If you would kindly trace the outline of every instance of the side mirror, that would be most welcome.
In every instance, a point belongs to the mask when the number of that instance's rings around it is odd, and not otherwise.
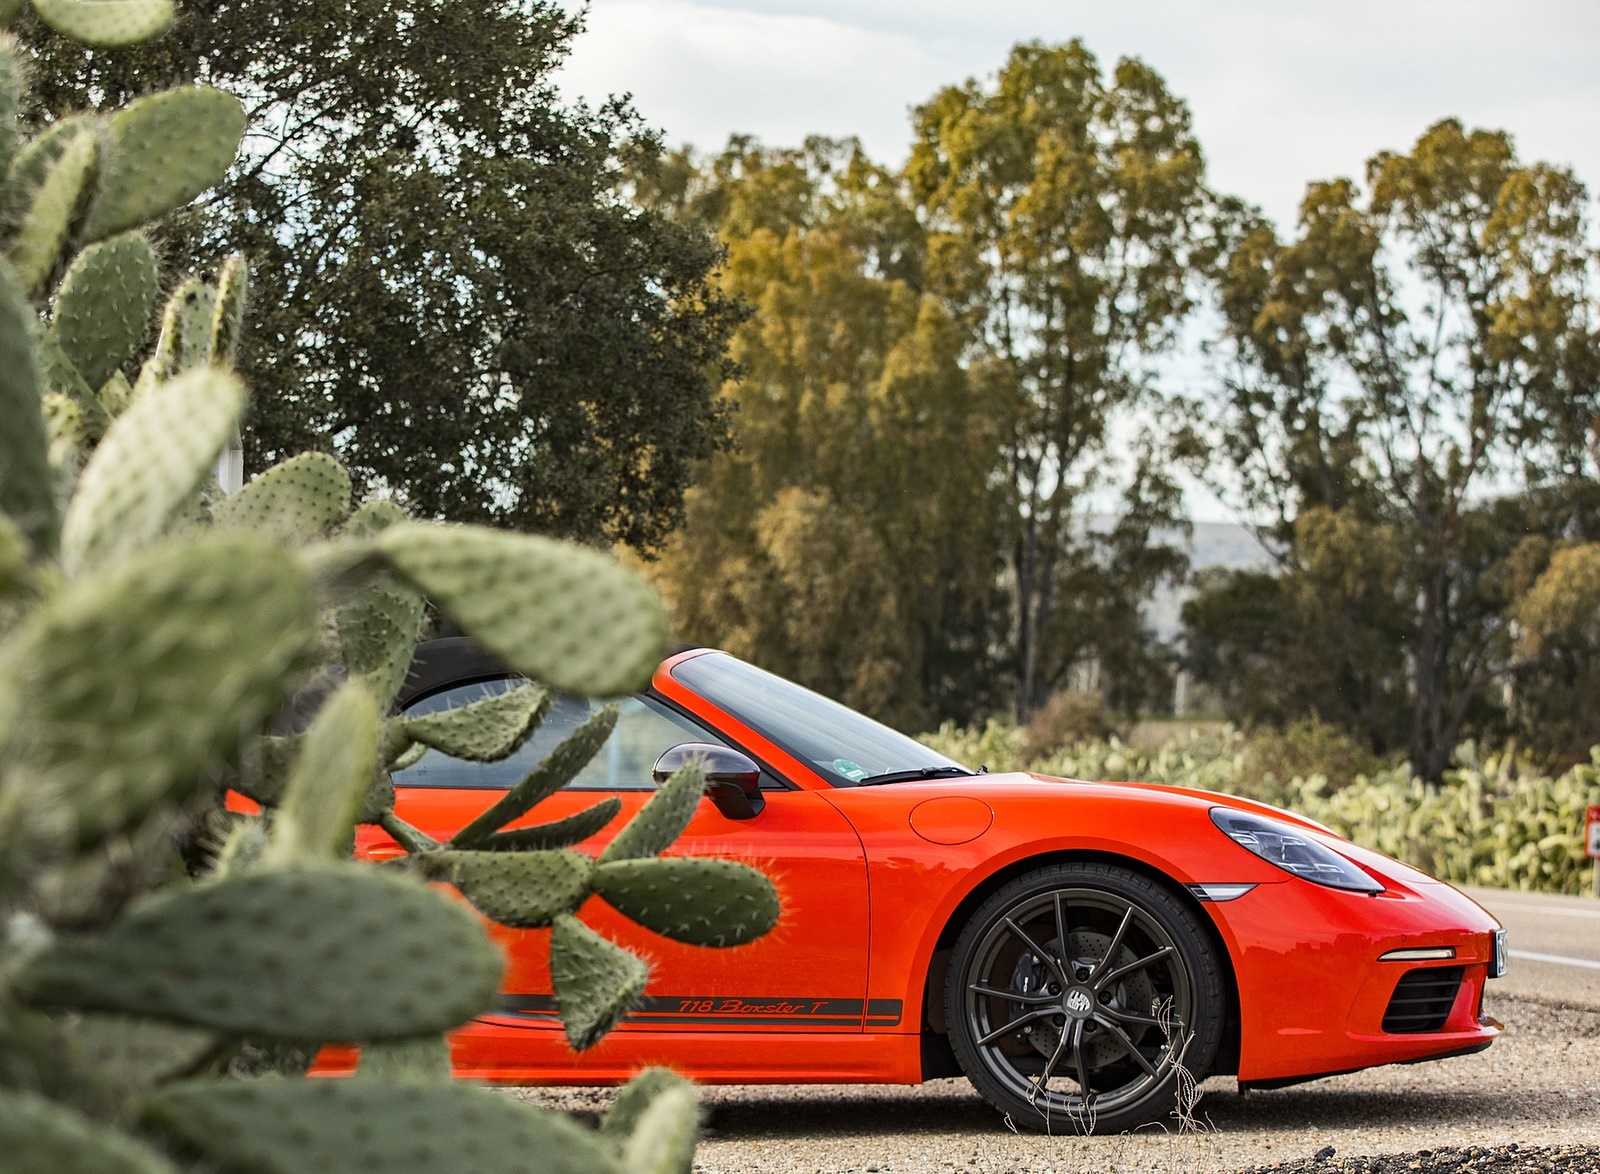
[[[765,801],[759,786],[760,768],[751,758],[736,750],[711,743],[689,742],[667,749],[657,760],[651,773],[658,787],[687,762],[700,761],[706,770],[704,793],[726,818],[743,820],[753,818],[763,809]]]

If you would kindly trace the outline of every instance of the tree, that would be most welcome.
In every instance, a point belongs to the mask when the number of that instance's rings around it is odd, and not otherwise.
[[[365,487],[387,487],[414,513],[653,547],[678,518],[693,464],[725,444],[727,424],[716,397],[726,337],[738,315],[708,278],[720,253],[699,227],[628,204],[621,190],[623,155],[651,156],[660,146],[624,101],[594,109],[558,106],[550,79],[580,23],[545,0],[497,0],[484,4],[285,1],[195,0],[164,39],[134,51],[89,53],[37,27],[27,35],[42,60],[35,115],[46,119],[94,97],[112,101],[196,77],[244,96],[252,129],[229,183],[167,231],[168,266],[208,271],[228,251],[249,252],[262,275],[240,366],[259,392],[246,426],[247,461],[257,469],[327,438]]]
[[[738,138],[716,160],[642,178],[641,189],[691,215],[712,216],[728,248],[723,290],[752,308],[731,344],[742,375],[723,392],[737,408],[738,450],[714,458],[688,497],[686,521],[652,572],[687,637],[717,644],[892,722],[915,730],[949,717],[968,721],[993,699],[994,615],[1001,614],[994,537],[1002,518],[993,485],[997,418],[988,387],[962,366],[966,335],[935,299],[916,289],[921,233],[891,174],[867,161],[855,144],[816,139],[797,150],[769,150]]]
[[[1539,524],[1526,508],[1536,497],[1583,477],[1588,425],[1595,418],[1600,364],[1589,284],[1593,277],[1582,185],[1567,171],[1544,164],[1520,164],[1508,136],[1444,121],[1426,131],[1408,154],[1379,153],[1368,163],[1366,195],[1349,179],[1312,184],[1302,205],[1298,237],[1285,242],[1262,220],[1235,206],[1224,229],[1232,241],[1221,267],[1222,353],[1229,371],[1219,406],[1217,446],[1228,458],[1233,491],[1245,510],[1266,520],[1284,561],[1286,583],[1306,583],[1308,553],[1295,520],[1312,509],[1335,510],[1351,526],[1380,527],[1405,555],[1399,581],[1377,589],[1403,606],[1407,754],[1420,775],[1438,779],[1459,739],[1495,704],[1490,686],[1503,664],[1506,595],[1498,584],[1524,526]]]
[[[928,232],[927,285],[974,334],[967,359],[1005,404],[1001,441],[1008,508],[1005,557],[1015,604],[1011,656],[1020,719],[1086,659],[1117,660],[1117,645],[1142,644],[1138,608],[1112,605],[1145,597],[1158,580],[1182,573],[1183,559],[1154,536],[1179,525],[1180,496],[1156,447],[1125,442],[1130,410],[1153,395],[1148,360],[1170,340],[1191,303],[1189,286],[1196,252],[1203,246],[1204,168],[1186,108],[1147,65],[1125,58],[1106,80],[1093,56],[1077,40],[1066,46],[1018,45],[990,88],[973,80],[942,91],[914,112],[914,143],[906,174]],[[1091,520],[1095,491],[1111,480],[1118,451],[1132,448],[1136,467],[1126,479],[1124,515],[1109,531]]]

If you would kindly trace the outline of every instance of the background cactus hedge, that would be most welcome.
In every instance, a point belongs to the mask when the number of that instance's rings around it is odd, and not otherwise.
[[[1350,757],[1329,751],[1324,731],[1307,746],[1304,731],[1244,733],[1232,728],[1182,733],[1153,749],[1141,749],[1116,739],[1086,741],[1036,758],[1025,753],[1026,734],[1008,723],[992,722],[980,730],[947,725],[921,740],[956,760],[997,770],[1029,770],[1060,777],[1096,780],[1131,780],[1247,795],[1307,815],[1355,841],[1405,861],[1449,882],[1575,894],[1588,891],[1592,865],[1583,852],[1585,807],[1600,803],[1600,749],[1593,760],[1552,776],[1513,751],[1484,755],[1471,743],[1460,746],[1440,785],[1426,784],[1405,765],[1378,763],[1345,774],[1331,769],[1330,763]]]
[[[70,115],[26,140],[15,123],[25,66],[7,37],[0,43],[0,731],[0,1147],[26,1171],[172,1171],[201,1161],[233,1172],[383,1166],[402,1171],[456,1168],[469,1138],[474,1170],[523,1169],[532,1153],[556,1169],[687,1171],[696,1127],[693,1100],[681,1081],[657,1072],[632,1087],[599,1134],[477,1088],[452,1085],[442,1033],[492,1006],[504,963],[471,910],[425,883],[448,879],[481,913],[511,926],[552,926],[554,987],[575,1048],[591,1045],[625,1012],[647,980],[646,965],[572,916],[594,894],[656,932],[701,945],[738,945],[772,927],[778,902],[765,876],[737,862],[658,858],[689,822],[702,786],[692,767],[671,778],[597,860],[573,848],[617,815],[615,802],[545,826],[505,829],[573,777],[605,740],[615,716],[605,709],[480,818],[441,844],[396,817],[391,774],[430,747],[481,761],[508,756],[536,730],[554,690],[610,697],[643,685],[666,649],[666,616],[647,585],[599,553],[534,537],[414,523],[386,502],[351,509],[349,476],[321,453],[290,459],[225,497],[211,472],[235,434],[247,394],[231,370],[249,283],[243,259],[229,260],[215,286],[190,278],[167,298],[153,347],[137,361],[161,288],[155,252],[142,227],[220,179],[244,129],[237,101],[215,90],[185,86],[112,112]],[[534,684],[447,713],[391,717],[428,600]],[[37,19],[95,46],[124,45],[160,31],[173,17],[167,0],[32,0]],[[325,1041],[364,1045],[357,1080],[237,1079],[239,1073],[294,1073]],[[411,855],[382,870],[347,861],[356,823],[381,823]],[[264,732],[309,682],[325,697],[304,730]],[[259,801],[258,816],[221,810],[228,787]]]

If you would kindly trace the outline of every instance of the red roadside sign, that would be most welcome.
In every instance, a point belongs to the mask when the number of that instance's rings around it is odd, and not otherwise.
[[[1600,805],[1589,805],[1586,812],[1586,853],[1588,857],[1600,860]]]

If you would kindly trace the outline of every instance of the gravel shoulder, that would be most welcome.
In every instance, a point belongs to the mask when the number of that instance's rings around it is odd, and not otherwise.
[[[1325,1171],[1556,1171],[1562,1174],[1600,1174],[1600,1011],[1492,994],[1485,1010],[1506,1023],[1506,1034],[1484,1053],[1418,1065],[1381,1068],[1269,1092],[1240,1093],[1232,1078],[1214,1078],[1203,1085],[1199,1130],[1183,1134],[1153,1130],[1113,1137],[1045,1137],[1013,1133],[963,1080],[941,1080],[921,1086],[710,1086],[700,1090],[707,1126],[695,1163],[703,1173],[910,1174],[947,1170],[988,1174],[1208,1174],[1246,1170]],[[602,1089],[527,1089],[520,1094],[554,1108],[593,1114],[609,1103],[613,1092]]]

